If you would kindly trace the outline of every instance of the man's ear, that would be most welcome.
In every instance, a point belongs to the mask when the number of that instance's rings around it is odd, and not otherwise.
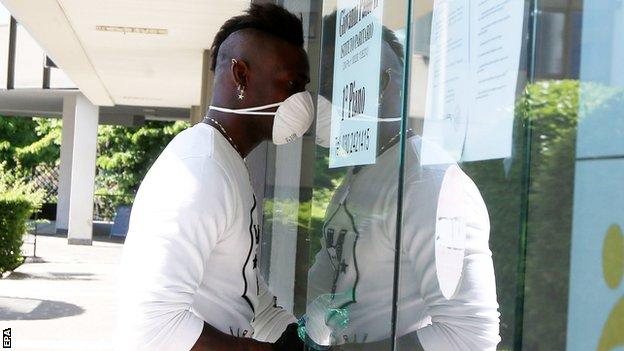
[[[390,85],[392,70],[391,68],[386,68],[381,74],[381,85],[380,98],[383,98],[384,94]]]
[[[245,61],[243,60],[232,59],[231,64],[231,72],[233,81],[243,89],[247,87],[249,68]]]

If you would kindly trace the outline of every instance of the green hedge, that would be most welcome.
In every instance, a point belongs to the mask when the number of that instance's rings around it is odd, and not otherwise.
[[[8,271],[14,269],[22,263],[23,258],[21,254],[22,236],[26,229],[26,222],[32,210],[32,204],[28,199],[22,198],[9,198],[0,193],[0,272]]]
[[[23,235],[26,231],[26,227],[27,221],[32,213],[40,208],[42,202],[43,194],[41,191],[34,191],[33,186],[24,182],[5,171],[4,165],[0,163],[0,273],[14,269],[20,265],[23,261],[23,257],[21,253],[21,247],[23,243]]]

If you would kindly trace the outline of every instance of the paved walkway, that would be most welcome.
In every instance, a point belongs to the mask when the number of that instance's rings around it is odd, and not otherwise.
[[[118,241],[112,241],[104,237],[95,237],[92,246],[68,245],[66,237],[54,235],[38,235],[36,254],[41,258],[22,265],[6,278],[0,280],[0,329],[11,328],[12,338],[12,350],[46,351],[57,350],[112,350],[111,338],[114,325],[114,273],[121,254],[122,244]],[[32,243],[25,243],[23,249],[26,254],[32,254]],[[34,236],[29,236],[28,240],[32,242]]]

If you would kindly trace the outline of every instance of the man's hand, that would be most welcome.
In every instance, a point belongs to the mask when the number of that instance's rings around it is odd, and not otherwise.
[[[289,325],[277,341],[273,344],[259,341],[249,338],[235,337],[221,332],[205,322],[204,327],[200,336],[191,350],[192,351],[303,351],[304,345],[297,333],[298,324],[294,323]]]
[[[298,324],[293,322],[292,324],[288,325],[286,329],[282,334],[278,340],[273,344],[273,351],[303,351],[304,345],[302,341],[299,337],[297,332]]]
[[[204,326],[200,336],[190,351],[274,351],[273,344],[261,342],[248,338],[237,337],[221,332],[209,324],[204,322]]]

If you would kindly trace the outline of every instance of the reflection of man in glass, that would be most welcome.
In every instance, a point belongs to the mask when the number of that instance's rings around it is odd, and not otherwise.
[[[334,344],[333,349],[383,350],[390,344],[393,301],[397,223],[401,223],[400,278],[398,282],[398,320],[396,330],[401,350],[493,350],[499,341],[498,317],[493,266],[488,245],[489,229],[488,213],[478,190],[474,184],[451,159],[438,165],[424,166],[420,163],[420,147],[426,141],[409,130],[404,156],[405,167],[403,189],[399,189],[399,122],[387,122],[401,115],[403,68],[402,46],[391,31],[384,28],[380,85],[377,161],[374,165],[351,167],[326,209],[320,250],[309,272],[308,291],[308,306],[304,320],[309,344],[318,348]],[[323,66],[326,70],[321,79],[321,94],[317,127],[317,141],[328,140],[330,112],[325,97],[331,97],[332,79],[333,45],[334,37],[325,35]],[[397,221],[397,200],[402,195],[402,223]],[[335,15],[326,18],[326,28],[335,28]],[[442,292],[450,288],[447,298]],[[440,160],[445,158],[441,149]]]

